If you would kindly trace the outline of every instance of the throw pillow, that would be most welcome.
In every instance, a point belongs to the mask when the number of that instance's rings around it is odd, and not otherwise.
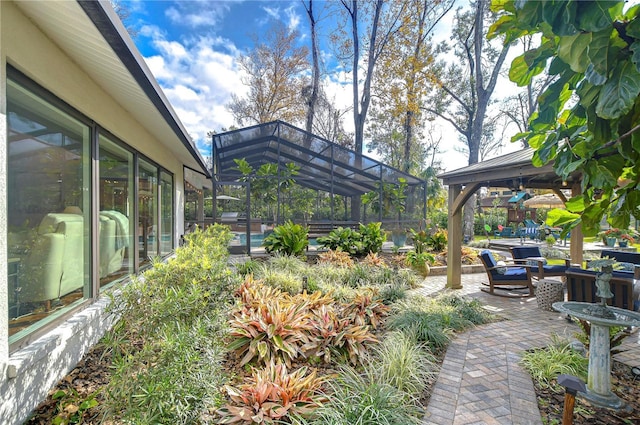
[[[506,264],[504,261],[499,261],[495,264],[497,265],[496,272],[499,274],[503,275],[505,274],[507,270]],[[500,267],[501,266],[503,267]]]
[[[619,262],[614,264],[614,270],[627,271],[633,272],[635,267],[634,263],[623,262]]]

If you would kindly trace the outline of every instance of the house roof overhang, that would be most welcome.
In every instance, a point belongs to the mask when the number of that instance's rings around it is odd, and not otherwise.
[[[108,1],[19,1],[15,4],[30,19],[99,85],[108,93],[142,125],[157,140],[173,152],[184,165],[208,174],[208,170],[203,159],[123,25]]]

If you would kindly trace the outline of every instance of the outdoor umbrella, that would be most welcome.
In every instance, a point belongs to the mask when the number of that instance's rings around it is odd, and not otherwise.
[[[220,200],[234,200],[239,201],[240,199],[235,197],[224,195],[219,195],[215,197],[217,198],[215,199]]]
[[[564,208],[565,206],[563,202],[557,195],[552,193],[547,193],[549,194],[537,195],[523,202],[523,205],[528,208],[549,208],[547,209],[556,208]]]

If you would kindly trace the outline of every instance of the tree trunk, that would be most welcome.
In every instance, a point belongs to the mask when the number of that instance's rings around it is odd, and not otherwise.
[[[315,107],[318,99],[320,71],[319,66],[319,59],[315,17],[313,14],[313,0],[309,0],[307,11],[309,18],[311,34],[312,66],[312,85],[311,94],[308,101],[308,105],[306,117],[306,124],[305,128],[308,133],[313,133],[313,124],[315,112]]]

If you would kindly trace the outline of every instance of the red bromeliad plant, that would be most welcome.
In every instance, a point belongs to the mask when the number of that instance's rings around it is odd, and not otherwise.
[[[330,363],[333,349],[337,337],[342,334],[346,322],[342,322],[331,305],[322,305],[312,311],[310,322],[312,327],[309,340],[302,348],[307,357],[314,357],[322,358],[325,363]]]
[[[366,352],[366,343],[377,343],[378,339],[371,333],[368,326],[351,325],[346,327],[336,339],[334,346],[348,356],[349,360],[352,364],[357,364],[359,360]]]
[[[276,288],[262,284],[260,280],[256,281],[253,277],[253,275],[248,275],[243,283],[236,291],[234,295],[239,298],[243,305],[247,307],[254,307],[261,304],[264,304],[266,300],[281,298],[283,295],[282,291]]]
[[[338,249],[334,250],[329,249],[328,251],[319,254],[318,262],[322,264],[330,264],[341,267],[350,267],[354,265],[354,262],[349,253]]]
[[[311,294],[303,293],[292,296],[277,290],[271,290],[259,281],[255,281],[250,277],[235,294],[243,301],[230,320],[230,335],[232,339],[228,347],[241,358],[239,365],[242,366],[250,362],[268,362],[274,359],[286,363],[289,367],[292,361],[300,356],[305,357],[313,356],[321,358],[327,363],[331,362],[332,353],[341,353],[347,356],[354,365],[364,352],[366,343],[378,341],[370,330],[377,328],[382,317],[388,313],[388,308],[370,292],[362,293],[355,297],[353,304],[339,304],[328,294],[317,292]]]
[[[342,310],[342,316],[349,320],[353,324],[362,326],[365,325],[370,325],[373,329],[377,329],[380,323],[382,318],[389,314],[389,308],[376,296],[376,292],[370,290],[358,293],[354,298],[351,303],[344,304]]]
[[[315,369],[307,374],[307,368],[303,367],[289,374],[286,366],[269,361],[264,368],[260,370],[254,369],[252,377],[246,379],[244,384],[237,388],[224,386],[232,402],[217,411],[221,418],[220,424],[230,424],[234,423],[247,424],[267,424],[280,423],[281,419],[288,415],[307,417],[326,399],[321,394],[320,390],[325,378],[317,376]]]
[[[233,339],[229,345],[230,349],[242,357],[240,366],[254,360],[266,363],[273,359],[279,359],[288,365],[302,353],[299,348],[308,341],[308,333],[311,328],[309,322],[309,313],[306,303],[292,302],[291,297],[271,298],[268,303],[263,303],[257,306],[248,308],[246,307],[236,312],[230,322],[231,330],[230,335]]]

